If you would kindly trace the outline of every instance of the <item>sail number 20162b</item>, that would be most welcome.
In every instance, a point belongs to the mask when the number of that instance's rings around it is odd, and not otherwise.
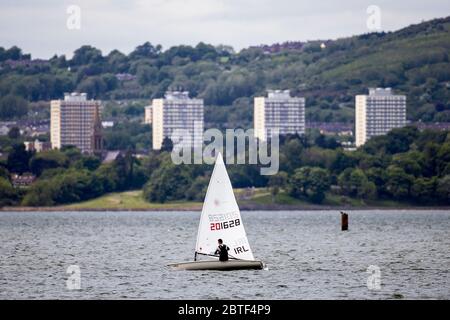
[[[240,225],[240,219],[236,219],[232,220],[223,222],[216,222],[210,223],[210,230],[212,231],[216,231],[220,230],[234,227]]]

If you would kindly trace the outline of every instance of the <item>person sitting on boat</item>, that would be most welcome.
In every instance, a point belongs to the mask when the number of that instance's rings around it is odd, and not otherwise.
[[[223,244],[223,240],[222,239],[218,239],[218,244],[219,244],[217,249],[215,252],[215,254],[219,254],[219,261],[228,261],[228,250],[230,250],[230,249],[227,245]]]

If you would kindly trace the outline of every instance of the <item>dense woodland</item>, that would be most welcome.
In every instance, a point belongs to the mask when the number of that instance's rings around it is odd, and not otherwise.
[[[390,200],[419,205],[450,205],[450,131],[419,131],[415,126],[392,130],[389,134],[371,139],[364,147],[352,152],[342,150],[333,138],[311,133],[305,136],[292,136],[282,137],[280,149],[280,172],[275,176],[261,176],[258,165],[228,165],[229,174],[234,188],[268,187],[276,200],[277,193],[283,193],[293,198],[321,204],[328,194],[341,195],[342,205],[348,200],[356,198],[375,203],[379,200]],[[75,147],[32,154],[26,151],[21,143],[16,143],[6,162],[0,164],[0,205],[12,205],[16,204],[39,206],[71,203],[89,199],[110,192],[143,188],[145,198],[150,201],[163,203],[178,200],[203,200],[212,169],[211,165],[174,165],[170,158],[170,144],[165,143],[162,151],[150,153],[148,157],[138,160],[129,152],[122,155],[113,163],[103,164],[95,157],[81,155]],[[11,184],[9,170],[16,172],[33,172],[39,179],[28,189],[14,189]]]

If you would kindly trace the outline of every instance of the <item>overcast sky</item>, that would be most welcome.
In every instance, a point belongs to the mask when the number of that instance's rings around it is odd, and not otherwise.
[[[301,41],[321,39],[331,39],[369,32],[366,22],[369,15],[366,11],[369,5],[377,5],[381,10],[381,29],[387,31],[395,30],[421,21],[450,15],[450,0],[444,0],[323,0],[319,1],[289,0],[69,0],[0,0],[0,46],[8,48],[13,45],[21,47],[25,53],[31,53],[34,58],[48,58],[55,54],[66,54],[69,58],[75,49],[85,44],[92,45],[102,50],[105,55],[115,48],[127,54],[138,45],[148,41],[154,44],[161,44],[165,49],[173,45],[185,44],[194,45],[201,41],[213,44],[230,44],[237,50],[253,45],[290,41]],[[71,5],[78,5],[81,10],[81,28],[77,30],[69,30],[66,25],[68,17],[67,8]]]

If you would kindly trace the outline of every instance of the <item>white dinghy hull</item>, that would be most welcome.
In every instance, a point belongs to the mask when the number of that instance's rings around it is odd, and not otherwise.
[[[195,261],[179,263],[169,264],[168,266],[173,268],[177,270],[233,270],[256,269],[263,269],[264,265],[262,261],[256,260],[229,260],[227,261]]]

